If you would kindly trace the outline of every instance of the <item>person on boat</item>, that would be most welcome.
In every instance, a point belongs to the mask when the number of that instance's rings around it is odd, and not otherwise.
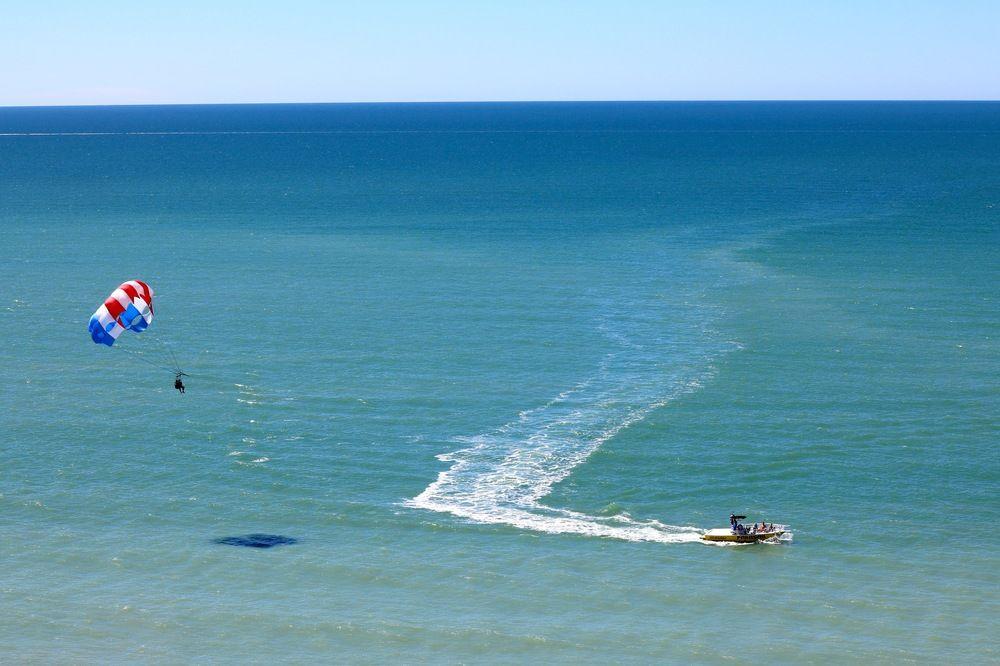
[[[737,519],[734,513],[730,515],[730,520],[731,528],[735,529],[738,523]]]
[[[185,394],[185,387],[181,378],[182,376],[179,372],[175,378],[174,388],[180,392],[178,393]]]

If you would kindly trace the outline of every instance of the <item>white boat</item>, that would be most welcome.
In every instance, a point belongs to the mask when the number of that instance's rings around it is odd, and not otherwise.
[[[701,536],[702,540],[713,542],[752,543],[778,538],[786,532],[785,526],[762,523],[759,531],[755,523],[753,528],[747,528],[738,521],[746,520],[746,516],[731,514],[730,519],[731,528],[721,528],[709,530]]]
[[[701,538],[706,541],[715,542],[754,543],[765,540],[779,537],[785,533],[785,529],[777,529],[741,534],[729,528],[720,528],[707,531]]]

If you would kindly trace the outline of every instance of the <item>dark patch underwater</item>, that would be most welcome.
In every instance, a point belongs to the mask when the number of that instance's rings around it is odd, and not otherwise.
[[[226,537],[215,539],[213,543],[225,545],[239,546],[253,548],[270,548],[282,545],[289,545],[297,543],[298,539],[291,537],[280,535],[255,533],[244,535]]]

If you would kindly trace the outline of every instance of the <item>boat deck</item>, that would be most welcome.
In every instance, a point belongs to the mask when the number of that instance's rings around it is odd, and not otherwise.
[[[739,534],[734,532],[728,528],[711,529],[701,537],[704,541],[743,543],[753,543],[781,536],[786,531],[782,530],[776,530],[765,532],[760,532],[753,534]]]

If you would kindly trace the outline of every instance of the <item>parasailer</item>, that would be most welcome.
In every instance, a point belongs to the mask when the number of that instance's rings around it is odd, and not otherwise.
[[[121,283],[94,313],[90,319],[88,329],[94,342],[112,347],[126,329],[140,334],[149,327],[153,318],[153,290],[144,282],[137,280],[131,280]],[[181,393],[186,392],[181,376],[187,376],[180,368],[172,350],[161,341],[157,341],[169,355],[171,365],[170,370],[175,373],[174,388]],[[148,363],[157,366],[140,352],[126,350]]]

